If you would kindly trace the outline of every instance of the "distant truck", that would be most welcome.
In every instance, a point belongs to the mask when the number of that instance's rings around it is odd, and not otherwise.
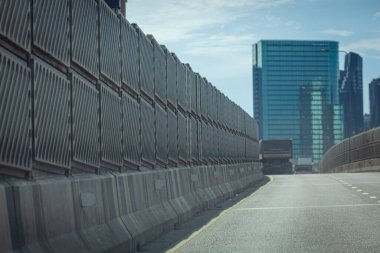
[[[267,175],[270,174],[293,174],[293,167],[291,161],[293,154],[292,143],[292,139],[274,139],[272,140],[261,140],[260,144],[261,156],[261,161],[263,165],[263,173]]]
[[[313,173],[313,162],[312,158],[298,158],[297,164],[295,165],[294,172],[295,174],[308,173]]]

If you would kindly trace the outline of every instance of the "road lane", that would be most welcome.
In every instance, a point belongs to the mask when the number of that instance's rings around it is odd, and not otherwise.
[[[380,204],[377,199],[369,198],[373,195],[380,199],[380,173],[367,173],[365,174],[339,174],[291,175],[273,176],[272,182],[263,187],[256,193],[250,196],[234,207],[212,224],[207,225],[192,238],[181,242],[178,246],[173,248],[170,252],[380,252]],[[353,189],[355,184],[368,195],[365,195]]]

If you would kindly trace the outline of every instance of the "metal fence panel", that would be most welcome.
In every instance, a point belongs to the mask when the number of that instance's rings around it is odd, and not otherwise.
[[[136,25],[134,24],[136,30],[138,34],[139,48],[140,70],[140,90],[144,93],[151,98],[154,98],[154,86],[153,63],[153,46],[151,42],[145,35],[141,29]]]
[[[204,122],[202,120],[201,125],[201,134],[202,152],[202,158],[203,160],[207,160],[209,157],[209,145],[208,134],[208,125]]]
[[[71,60],[96,78],[99,76],[99,53],[98,16],[98,5],[97,1],[91,0],[83,0],[79,1],[71,1]]]
[[[70,168],[71,155],[70,140],[70,87],[67,78],[62,74],[45,63],[36,58],[33,65],[34,81],[33,79],[34,99],[34,159],[38,161],[45,162],[65,168]]]
[[[198,113],[197,106],[197,87],[196,76],[194,72],[192,71],[190,67],[188,67],[187,74],[188,95],[189,107],[189,111],[194,112],[192,113],[196,114]]]
[[[207,104],[208,114],[207,114],[210,119],[214,119],[214,88],[212,84],[210,83],[208,83],[207,86],[208,86],[207,91]]]
[[[190,127],[190,137],[191,155],[191,159],[197,161],[198,161],[199,157],[198,138],[198,126],[197,122],[195,118],[191,118]]]
[[[177,58],[176,57],[177,69],[177,86],[178,100],[178,104],[184,111],[188,111],[188,105],[187,96],[188,98],[187,92],[186,73],[186,68],[184,64]]]
[[[0,34],[27,51],[30,52],[31,38],[30,34],[31,28],[31,0],[2,0],[0,3]]]
[[[215,107],[217,108],[216,111],[216,121],[220,123],[221,123],[222,113],[223,107],[222,109],[221,101],[222,97],[221,99],[221,93],[217,88],[216,90],[216,102]]]
[[[100,163],[100,151],[99,104],[99,92],[94,85],[78,74],[74,73],[73,72],[71,88],[72,86],[72,148],[73,160],[93,166],[99,167]]]
[[[119,94],[108,86],[101,82],[100,85],[100,100],[101,122],[101,160],[106,162],[117,166],[121,166],[122,162],[122,124],[121,103],[121,99]]]
[[[141,112],[141,129],[142,151],[142,159],[147,162],[154,164],[155,162],[155,126],[154,119],[155,121],[154,109],[152,105],[147,102],[143,99],[140,100]]]
[[[208,89],[207,80],[206,80],[203,78],[201,78],[200,81],[200,90],[201,94],[200,95],[201,99],[200,104],[201,115],[205,117],[208,117],[208,113],[207,109],[208,105]]]
[[[202,122],[200,120],[196,120],[197,124],[197,130],[198,128],[197,134],[198,138],[197,136],[198,149],[199,159],[200,161],[203,160],[203,151],[202,134]]]
[[[140,106],[137,100],[136,100],[125,92],[122,92],[122,100],[123,108],[122,112],[123,116],[123,148],[124,156],[123,154],[124,159],[137,165],[140,165],[141,144],[140,127],[141,129],[140,122]]]
[[[178,125],[176,112],[174,112],[170,109],[168,109],[168,158],[175,162],[179,161],[178,160],[178,130],[177,125]]]
[[[165,105],[167,101],[167,94],[166,65],[166,58],[164,50],[162,48],[152,35],[148,35],[148,37],[151,41],[153,45],[154,59],[154,86],[155,96],[159,98]]]
[[[179,158],[184,161],[187,162],[188,158],[188,151],[187,128],[187,119],[185,115],[184,115],[180,112],[178,112],[178,150]]]
[[[69,65],[70,53],[70,41],[69,18],[69,4],[68,0],[33,0],[33,44],[66,65]]]
[[[122,61],[122,82],[135,91],[138,92],[139,88],[139,72],[140,64],[139,60],[138,51],[138,34],[135,29],[126,19],[122,18],[121,21],[121,39]]]
[[[168,102],[169,102],[176,107],[177,105],[177,73],[176,62],[174,58],[171,54],[167,49],[164,49],[166,56],[166,63],[167,83],[167,96]]]
[[[156,134],[156,156],[161,162],[166,163],[167,163],[168,151],[168,134],[167,117],[167,113],[165,109],[163,108],[158,104],[156,104],[155,107],[155,112]]]
[[[102,0],[99,3],[100,20],[99,25],[100,29],[100,73],[107,77],[111,81],[120,87],[121,75],[121,66],[120,33],[120,20],[114,11]]]
[[[20,60],[16,57],[0,47],[0,121],[0,164],[6,165],[26,170],[31,170],[31,138],[30,134],[31,128],[31,99],[30,95],[31,87],[31,72],[26,63]]]

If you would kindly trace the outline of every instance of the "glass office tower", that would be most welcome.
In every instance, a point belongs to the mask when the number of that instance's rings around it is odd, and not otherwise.
[[[262,139],[293,139],[293,146],[294,158],[305,157],[311,158],[317,163],[322,157],[325,151],[335,144],[342,140],[343,131],[342,116],[342,107],[339,103],[338,77],[339,73],[338,52],[338,42],[330,41],[303,41],[263,40],[253,45],[253,92],[254,114],[260,125],[260,135]]]

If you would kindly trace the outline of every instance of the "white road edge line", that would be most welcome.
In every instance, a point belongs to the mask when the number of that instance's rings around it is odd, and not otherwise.
[[[313,206],[300,206],[298,207],[294,206],[286,207],[288,206],[280,207],[265,207],[241,208],[235,210],[242,210],[240,211],[249,210],[270,210],[289,209],[303,209],[322,208],[327,208],[346,207],[357,207],[376,206],[380,206],[380,204],[348,204],[346,205],[323,205],[317,206],[319,205]],[[379,203],[380,203],[380,201],[378,201]]]

